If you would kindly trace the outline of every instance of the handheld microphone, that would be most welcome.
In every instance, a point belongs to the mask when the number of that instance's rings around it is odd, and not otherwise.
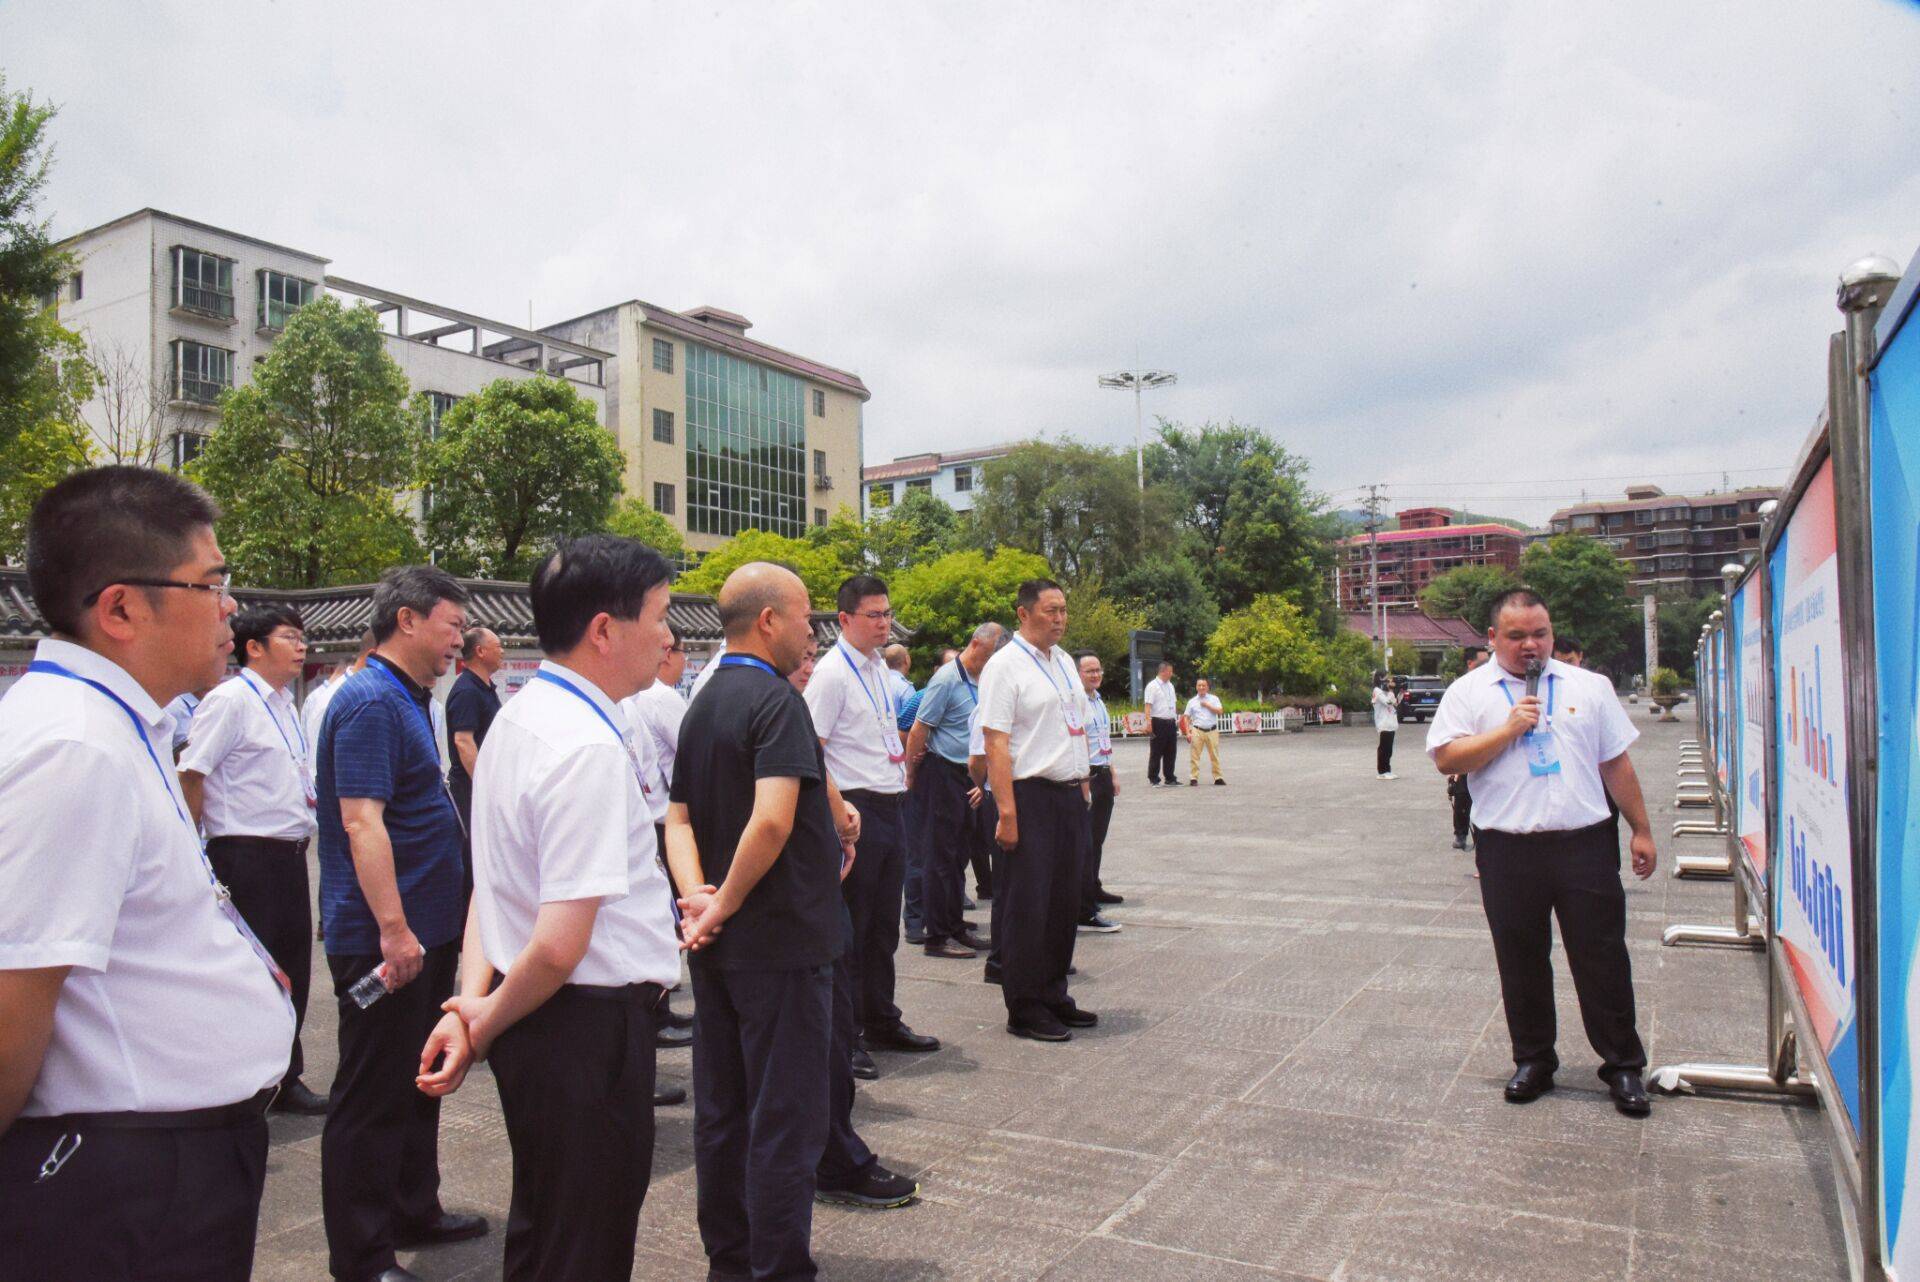
[[[1526,695],[1530,697],[1537,697],[1542,673],[1542,666],[1537,658],[1530,658],[1525,669]]]

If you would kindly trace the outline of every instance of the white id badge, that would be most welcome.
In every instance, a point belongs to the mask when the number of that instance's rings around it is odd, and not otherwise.
[[[1085,734],[1084,716],[1079,701],[1070,698],[1062,702],[1064,719],[1070,736],[1079,736]]]
[[[887,725],[883,727],[883,741],[890,762],[897,764],[905,761],[905,753],[897,726]]]
[[[1561,763],[1556,737],[1550,729],[1530,731],[1523,737],[1531,776],[1537,777],[1561,773]]]

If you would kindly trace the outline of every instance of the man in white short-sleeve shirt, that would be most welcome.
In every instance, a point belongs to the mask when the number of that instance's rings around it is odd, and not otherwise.
[[[656,842],[663,853],[665,848],[664,828],[673,768],[677,754],[680,729],[688,704],[677,688],[686,668],[686,653],[683,640],[675,635],[654,683],[621,702],[623,711],[628,715],[646,752],[652,782],[650,796]],[[670,995],[663,998],[658,1012],[661,1026],[657,1041],[661,1048],[676,1049],[690,1047],[692,1016],[672,1011]],[[686,1094],[682,1087],[672,1086],[656,1092],[656,1104],[667,1105],[685,1102]]]
[[[1627,750],[1638,736],[1606,677],[1552,659],[1552,621],[1541,597],[1521,587],[1494,599],[1489,638],[1495,659],[1454,681],[1443,697],[1427,734],[1427,751],[1442,774],[1468,776],[1483,902],[1494,943],[1516,1070],[1506,1087],[1507,1100],[1522,1104],[1551,1089],[1557,1065],[1550,920],[1557,916],[1589,1039],[1602,1061],[1599,1071],[1621,1113],[1642,1117],[1650,1110],[1641,1077],[1647,1060],[1636,1027],[1617,833],[1607,803],[1610,795],[1630,827],[1633,871],[1643,880],[1652,874],[1658,858],[1641,791]]]
[[[446,1057],[420,1086],[436,1096],[458,1088],[470,1056],[490,1058],[513,1155],[513,1184],[505,1250],[506,1278],[626,1277],[632,1270],[638,1216],[652,1166],[656,1009],[680,970],[672,891],[653,842],[651,762],[619,702],[654,680],[667,646],[668,567],[655,552],[632,539],[593,535],[564,542],[535,570],[530,587],[532,612],[546,658],[530,682],[498,713],[478,754],[472,807],[475,884],[463,950],[460,992],[428,1042],[425,1061]]]
[[[310,749],[318,745],[326,711],[334,696],[349,677],[363,668],[376,645],[373,633],[369,630],[362,634],[355,658],[349,663],[339,666],[329,677],[308,693],[301,709],[301,725]],[[317,753],[309,751],[309,782],[316,782],[318,760]]]
[[[1180,703],[1173,683],[1174,667],[1169,661],[1158,664],[1156,676],[1143,689],[1143,702],[1150,719],[1150,738],[1148,772],[1149,785],[1177,786],[1176,761]]]
[[[190,811],[201,824],[209,861],[243,917],[290,978],[297,1023],[290,1063],[273,1109],[311,1116],[325,1115],[328,1101],[300,1081],[304,1063],[300,1032],[310,989],[314,927],[307,853],[315,822],[309,750],[289,688],[305,663],[306,647],[301,615],[285,604],[250,605],[232,623],[240,671],[210,691],[200,704],[178,767]]]
[[[864,574],[847,578],[838,591],[840,637],[819,655],[804,697],[823,747],[827,769],[846,802],[857,809],[861,818],[854,865],[841,885],[854,933],[848,959],[863,1050],[938,1051],[939,1039],[915,1033],[903,1020],[895,999],[895,956],[900,940],[906,864],[906,748],[898,723],[898,703],[893,675],[881,656],[894,620],[884,580]]]
[[[1072,1028],[1094,1026],[1097,1017],[1077,1007],[1068,993],[1088,826],[1090,755],[1087,733],[1087,700],[1075,663],[1060,645],[1067,624],[1065,591],[1049,579],[1022,583],[1015,602],[1020,631],[982,669],[980,703],[989,776],[998,810],[996,841],[1006,854],[995,876],[992,922],[1010,1034],[1047,1042],[1069,1041]]]
[[[267,1151],[265,1109],[285,1070],[295,1022],[284,978],[217,890],[172,767],[168,700],[218,681],[231,650],[226,567],[212,530],[218,512],[200,489],[165,471],[106,466],[74,474],[37,501],[27,532],[28,584],[55,637],[39,644],[31,670],[0,699],[0,1174],[0,1273],[48,1280],[162,1276],[241,1281],[250,1275]]]

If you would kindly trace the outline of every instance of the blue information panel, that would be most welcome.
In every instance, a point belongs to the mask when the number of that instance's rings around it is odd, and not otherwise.
[[[1920,1146],[1913,1133],[1917,1089],[1916,1054],[1920,1046],[1920,968],[1915,965],[1920,936],[1920,780],[1920,673],[1916,673],[1916,636],[1920,634],[1920,424],[1920,323],[1910,321],[1887,345],[1873,376],[1870,439],[1872,527],[1871,568],[1874,601],[1879,752],[1876,866],[1880,1052],[1882,1215],[1886,1257],[1901,1278],[1920,1277]]]

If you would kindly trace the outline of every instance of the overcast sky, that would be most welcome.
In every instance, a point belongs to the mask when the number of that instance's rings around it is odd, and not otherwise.
[[[750,316],[755,337],[858,372],[868,384],[866,461],[1045,434],[1130,444],[1132,399],[1094,381],[1139,360],[1178,372],[1178,386],[1148,394],[1148,415],[1255,423],[1312,462],[1314,481],[1344,507],[1362,482],[1388,481],[1393,504],[1444,502],[1537,520],[1566,501],[1647,477],[1673,491],[1781,481],[1821,405],[1836,276],[1852,258],[1877,250],[1905,263],[1920,244],[1920,7],[1902,0],[1386,4],[676,4],[106,3],[0,2],[0,64],[11,86],[57,103],[58,162],[46,207],[64,234],[148,205],[330,256],[336,273],[507,321],[545,323],[634,296],[679,310],[712,303]]]

